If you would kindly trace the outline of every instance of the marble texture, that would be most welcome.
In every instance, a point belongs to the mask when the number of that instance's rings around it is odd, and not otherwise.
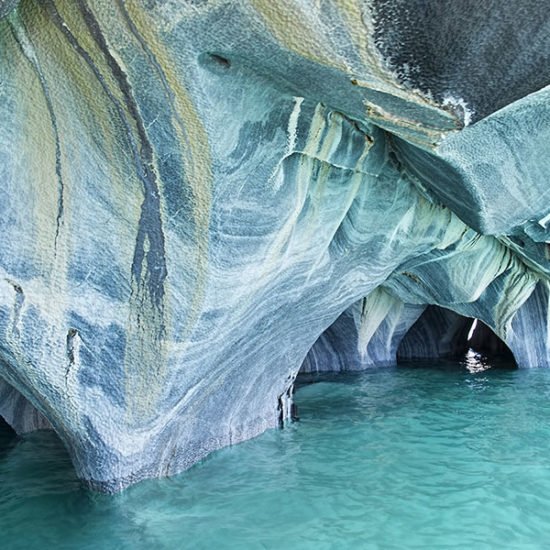
[[[411,334],[412,328],[426,309],[425,305],[406,304],[386,291],[380,286],[359,302],[357,302],[341,314],[338,318],[318,339],[307,355],[299,373],[307,374],[361,370],[375,366],[392,366],[396,364],[398,348],[403,352],[403,337],[410,335],[414,355],[403,354],[406,359],[422,357],[418,352],[422,347],[419,343],[423,343],[422,335]],[[443,353],[434,354],[438,357]]]
[[[23,434],[37,430],[47,429],[48,430],[52,428],[48,420],[19,392],[13,387],[0,379],[0,416],[19,434]]]
[[[0,2],[0,207],[0,414],[19,431],[51,425],[66,445],[79,476],[94,488],[112,492],[145,478],[169,475],[187,468],[217,448],[247,439],[284,422],[291,413],[292,386],[300,368],[312,371],[393,363],[399,343],[427,305],[442,306],[463,316],[480,318],[509,345],[521,366],[548,366],[548,194],[549,90],[533,79],[522,96],[500,96],[499,109],[476,118],[468,110],[470,98],[441,74],[452,101],[413,84],[391,64],[391,33],[385,36],[387,2],[283,0],[209,1],[175,0],[5,0]],[[528,21],[510,21],[487,35],[497,53],[513,32],[524,35]],[[544,74],[546,58],[533,58],[528,72],[521,50],[510,70],[519,79]],[[472,22],[484,21],[486,9],[475,3],[468,14]],[[459,38],[467,45],[479,39],[464,31]],[[446,16],[428,9],[427,18]],[[410,52],[423,52],[421,41]]]

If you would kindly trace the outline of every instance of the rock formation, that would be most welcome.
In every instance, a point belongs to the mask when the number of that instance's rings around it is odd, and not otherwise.
[[[98,489],[112,491],[142,479],[178,473],[217,448],[255,436],[288,417],[292,386],[298,371],[337,370],[395,363],[398,345],[405,336],[409,357],[424,345],[439,350],[439,325],[430,330],[428,306],[439,306],[462,316],[480,319],[507,343],[521,367],[550,365],[549,326],[550,88],[546,88],[550,65],[550,23],[539,2],[380,0],[242,0],[0,0],[0,377],[0,413],[19,433],[52,425],[67,447],[79,476]],[[423,331],[408,332],[418,318],[424,321]],[[413,334],[428,334],[422,343]]]

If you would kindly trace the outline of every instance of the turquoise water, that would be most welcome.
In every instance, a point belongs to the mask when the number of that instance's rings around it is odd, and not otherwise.
[[[115,497],[89,493],[76,481],[65,451],[53,435],[44,431],[21,439],[0,435],[0,547],[4,549],[94,549],[233,548],[237,549],[444,548],[547,548],[550,544],[550,370],[490,370],[474,373],[459,365],[440,365],[429,368],[376,369],[363,374],[337,377],[300,388],[295,396],[301,420],[282,430],[272,430],[257,439],[218,452],[189,471],[175,478],[144,482]]]

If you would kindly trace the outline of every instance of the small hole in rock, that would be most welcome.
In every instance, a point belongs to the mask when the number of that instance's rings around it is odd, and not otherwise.
[[[220,56],[216,54],[210,54],[210,59],[217,64],[222,68],[227,69],[231,67],[231,63],[227,58]]]

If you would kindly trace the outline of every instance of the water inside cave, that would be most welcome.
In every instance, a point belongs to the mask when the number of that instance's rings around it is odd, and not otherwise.
[[[68,455],[53,432],[43,431],[16,438],[0,426],[0,524],[3,548],[27,550],[49,548],[107,549],[176,548],[459,548],[536,547],[550,536],[550,426],[547,421],[550,408],[550,369],[496,369],[485,358],[485,369],[469,369],[468,357],[458,360],[419,361],[392,368],[374,368],[362,373],[322,376],[317,383],[299,386],[295,396],[301,420],[278,430],[271,430],[256,439],[219,451],[178,477],[143,482],[114,497],[86,491],[75,477]]]

